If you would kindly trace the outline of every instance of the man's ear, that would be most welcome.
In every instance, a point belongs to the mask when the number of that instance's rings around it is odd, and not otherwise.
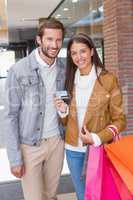
[[[39,45],[41,45],[41,40],[40,36],[36,36],[36,41],[37,45],[41,46]]]

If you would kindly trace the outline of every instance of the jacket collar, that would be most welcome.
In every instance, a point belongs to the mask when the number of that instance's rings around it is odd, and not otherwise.
[[[35,50],[35,57],[40,67],[41,66],[44,68],[51,68],[51,69],[56,66],[56,58],[55,58],[54,62],[50,65],[45,62],[40,56],[39,54],[39,50],[37,47]]]
[[[35,50],[34,50],[29,54],[28,58],[29,66],[31,70],[35,70],[39,69],[39,66],[35,57]]]

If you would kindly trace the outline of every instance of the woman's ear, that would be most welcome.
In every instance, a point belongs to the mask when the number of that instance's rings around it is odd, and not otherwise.
[[[94,54],[94,49],[92,47],[91,52],[91,58]]]

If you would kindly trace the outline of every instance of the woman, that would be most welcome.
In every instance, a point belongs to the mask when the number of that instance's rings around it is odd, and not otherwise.
[[[74,185],[77,197],[78,200],[84,200],[85,180],[81,178],[82,170],[85,157],[86,148],[86,144],[91,145],[98,146],[104,143],[107,143],[112,141],[114,135],[115,135],[122,131],[125,127],[125,116],[123,112],[122,103],[122,94],[116,78],[113,74],[109,73],[101,62],[99,58],[95,47],[90,37],[82,33],[79,33],[71,38],[68,44],[67,51],[67,69],[66,86],[66,90],[71,94],[71,100],[69,108],[60,98],[56,97],[55,102],[56,107],[59,113],[62,118],[62,122],[66,125],[65,145],[68,164]]]

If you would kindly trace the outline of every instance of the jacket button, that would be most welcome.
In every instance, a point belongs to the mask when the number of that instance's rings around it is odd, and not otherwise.
[[[40,115],[42,115],[42,112],[40,112]]]
[[[111,96],[108,94],[105,96],[108,98]]]
[[[37,128],[37,131],[40,131],[40,128]]]

